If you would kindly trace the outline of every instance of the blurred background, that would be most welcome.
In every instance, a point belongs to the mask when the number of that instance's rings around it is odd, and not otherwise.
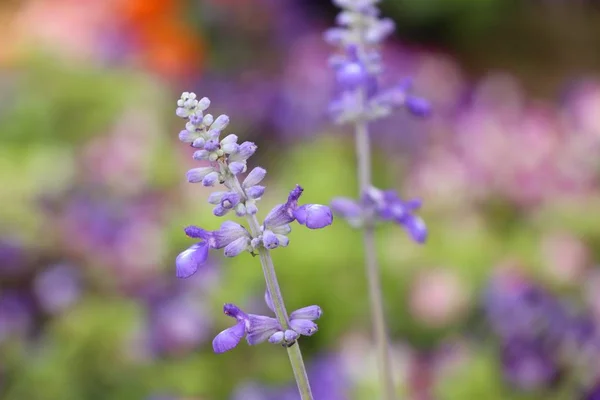
[[[222,312],[222,303],[232,302],[253,313],[265,313],[263,279],[259,265],[250,256],[229,260],[212,251],[208,267],[188,280],[175,279],[174,258],[192,243],[181,231],[188,223],[215,229],[220,223],[205,200],[209,190],[186,182],[185,171],[194,165],[189,148],[176,140],[183,123],[174,114],[176,100],[184,89],[212,98],[212,114],[227,113],[232,119],[229,131],[260,146],[250,165],[260,164],[269,171],[262,212],[281,201],[296,182],[305,186],[304,201],[327,204],[333,196],[355,196],[353,138],[349,129],[331,126],[327,114],[333,74],[326,65],[331,49],[322,41],[322,32],[333,23],[337,10],[326,0],[13,0],[0,3],[0,364],[0,398],[4,400],[158,399],[215,400],[296,399],[288,359],[277,345],[241,346],[231,352],[215,356],[210,345],[214,335],[232,323]],[[597,2],[581,0],[387,0],[380,6],[399,25],[384,49],[385,83],[414,76],[417,94],[432,100],[434,115],[419,121],[401,112],[372,126],[376,186],[395,188],[406,197],[422,197],[431,240],[424,246],[415,245],[399,227],[381,227],[378,241],[397,386],[403,400],[504,399],[600,399],[600,151],[600,8]],[[319,333],[302,343],[317,400],[377,400],[377,377],[370,331],[360,234],[339,219],[331,228],[315,231],[295,227],[289,247],[273,253],[288,309],[319,303],[324,311]]]

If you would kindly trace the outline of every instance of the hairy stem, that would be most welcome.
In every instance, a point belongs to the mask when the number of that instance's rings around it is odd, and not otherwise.
[[[395,400],[395,392],[390,359],[386,325],[384,315],[382,293],[379,274],[379,269],[376,257],[376,250],[372,217],[369,213],[366,213],[363,234],[363,238],[365,257],[365,265],[369,291],[372,321],[374,332],[380,382],[383,400]],[[361,197],[371,185],[371,149],[367,123],[363,119],[355,122],[355,135],[356,153],[358,165],[357,172]],[[364,99],[364,93],[360,94]]]
[[[269,250],[261,246],[258,251],[267,288],[272,300],[275,311],[276,317],[283,329],[289,329],[289,319],[278,282],[273,262]],[[301,351],[297,341],[287,348],[288,354],[295,378],[302,400],[313,400],[311,389]],[[247,215],[247,219],[253,236],[258,237],[261,233],[260,224],[255,215]],[[230,187],[238,192],[243,199],[248,198],[243,188],[240,184],[237,178],[233,176],[230,182]]]

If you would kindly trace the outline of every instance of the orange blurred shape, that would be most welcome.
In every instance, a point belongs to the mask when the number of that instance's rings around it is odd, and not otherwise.
[[[197,74],[203,59],[204,51],[204,44],[202,40],[182,19],[181,0],[118,0],[118,15],[122,16],[128,28],[132,30],[141,48],[141,57],[146,66],[153,71],[170,78],[191,74]]]

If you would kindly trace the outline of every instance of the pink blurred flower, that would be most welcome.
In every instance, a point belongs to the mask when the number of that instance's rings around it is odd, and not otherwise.
[[[414,280],[410,291],[409,306],[412,313],[421,323],[433,327],[439,327],[453,322],[464,311],[467,304],[468,297],[466,289],[456,274],[451,270],[440,268],[424,269],[418,273]]]
[[[589,249],[585,245],[580,239],[566,232],[556,232],[545,235],[542,239],[541,246],[541,251],[545,269],[549,272],[552,277],[560,282],[574,284],[580,282],[584,275],[590,259]]]

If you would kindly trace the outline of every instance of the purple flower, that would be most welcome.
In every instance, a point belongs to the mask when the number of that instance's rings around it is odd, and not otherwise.
[[[330,64],[335,69],[338,92],[330,108],[332,115],[337,123],[355,122],[361,120],[372,120],[388,116],[395,107],[404,107],[413,115],[422,117],[430,115],[431,107],[426,100],[409,94],[410,81],[406,80],[389,89],[381,90],[378,79],[383,70],[379,45],[395,28],[392,20],[379,17],[379,9],[372,3],[340,1],[336,4],[342,9],[336,20],[338,26],[325,32],[325,40],[341,50],[342,54],[336,54],[330,58]]]
[[[207,242],[200,242],[193,245],[178,255],[176,259],[176,276],[179,278],[187,278],[196,273],[200,266],[204,264],[208,257],[208,251],[209,247]]]
[[[63,264],[50,267],[40,272],[36,277],[33,284],[35,294],[40,305],[45,311],[52,314],[61,312],[77,301],[81,294],[81,285],[79,272],[76,268]]]
[[[301,186],[297,185],[290,193],[287,202],[279,205],[272,209],[265,219],[263,225],[265,229],[271,229],[281,227],[287,225],[295,220],[302,225],[304,225],[311,229],[318,229],[323,228],[329,225],[333,222],[333,217],[330,209],[326,206],[315,204],[309,204],[298,207],[298,201],[304,189]]]
[[[246,314],[236,306],[232,304],[225,304],[223,310],[224,314],[233,318],[237,321],[235,325],[220,332],[213,340],[213,348],[215,353],[223,353],[236,347],[247,332],[247,327],[248,315]]]
[[[5,291],[0,294],[0,343],[11,337],[22,337],[30,333],[33,326],[33,305],[30,298],[24,294],[12,291]]]
[[[205,341],[213,324],[209,314],[198,300],[188,295],[180,294],[173,297],[169,297],[156,302],[150,306],[148,325],[152,349],[159,354],[180,354],[192,350]]]
[[[196,226],[189,226],[185,228],[186,235],[193,238],[201,239],[201,241],[193,245],[178,256],[176,260],[177,273],[177,277],[182,278],[186,278],[194,274],[198,269],[202,265],[207,261],[209,248],[216,249],[224,249],[224,255],[228,257],[234,257],[247,250],[251,250],[250,242],[251,238],[250,233],[241,225],[232,221],[225,221],[217,231],[207,231]]]
[[[225,314],[237,320],[236,325],[226,329],[218,334],[213,341],[213,348],[216,353],[222,353],[230,350],[237,346],[245,335],[249,345],[255,345],[267,341],[273,344],[280,344],[288,346],[294,343],[300,335],[309,336],[313,335],[318,329],[317,325],[313,321],[319,318],[323,314],[319,306],[308,306],[295,311],[290,314],[290,329],[283,330],[276,318],[261,315],[247,314],[233,304],[225,304],[223,309]],[[271,299],[267,291],[265,293],[265,301],[271,311],[275,312]]]
[[[289,322],[291,330],[295,331],[298,335],[311,336],[318,331],[318,326],[313,321],[318,319],[322,316],[322,311],[320,307],[316,305],[312,305],[297,310],[291,313],[289,317]],[[275,312],[274,306],[270,295],[268,291],[265,291],[265,302],[271,311]],[[288,334],[288,331],[284,332]]]
[[[421,207],[422,203],[419,199],[414,199],[407,201],[403,201],[393,190],[384,191],[374,188],[370,188],[363,196],[360,202],[347,198],[342,197],[334,198],[331,203],[331,207],[335,212],[347,220],[349,224],[355,227],[359,227],[363,224],[365,215],[372,215],[382,221],[393,221],[405,228],[413,240],[419,243],[425,243],[427,236],[427,229],[423,220],[413,213]]]
[[[223,310],[226,315],[236,319],[235,325],[220,332],[213,340],[213,348],[216,353],[222,353],[230,350],[236,347],[245,335],[249,345],[255,345],[268,340],[273,335],[282,330],[277,320],[273,318],[260,315],[247,314],[233,304],[225,304]]]
[[[501,355],[504,374],[507,380],[513,385],[521,389],[530,390],[541,388],[551,383],[558,375],[558,366],[549,348],[546,348],[538,341],[515,338],[506,342],[503,347]]]

